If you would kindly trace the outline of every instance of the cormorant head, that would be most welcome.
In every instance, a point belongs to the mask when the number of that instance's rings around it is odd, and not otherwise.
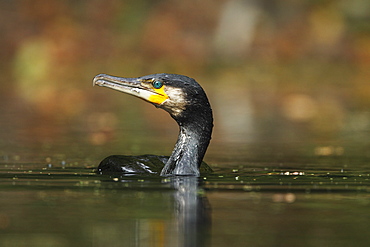
[[[154,74],[136,78],[127,78],[112,76],[104,74],[96,75],[93,81],[94,85],[97,85],[110,88],[128,94],[133,95],[153,104],[157,107],[166,110],[180,125],[186,122],[190,118],[194,118],[194,114],[199,118],[207,117],[212,119],[212,112],[206,95],[201,86],[193,79],[186,76],[174,74]]]

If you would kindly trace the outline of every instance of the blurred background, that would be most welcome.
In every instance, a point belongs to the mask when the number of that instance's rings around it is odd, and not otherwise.
[[[138,154],[143,152],[169,154],[176,139],[178,127],[167,113],[133,97],[106,89],[92,86],[92,79],[96,74],[103,73],[127,77],[135,77],[162,72],[183,74],[194,78],[205,88],[214,111],[215,127],[210,152],[215,154],[229,145],[233,147],[254,143],[337,142],[367,142],[370,129],[370,0],[193,0],[189,1],[167,0],[110,0],[72,1],[24,0],[14,1],[0,0],[0,72],[0,115],[1,119],[0,144],[2,154],[11,155],[15,159],[29,155],[47,157],[50,150],[57,150],[56,155],[84,156],[87,152],[97,156],[114,152]],[[343,153],[342,147],[326,146],[315,151],[320,155]]]

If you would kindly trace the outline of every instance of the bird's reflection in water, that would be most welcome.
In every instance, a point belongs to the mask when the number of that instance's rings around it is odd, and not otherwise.
[[[138,184],[138,177],[132,174],[128,176],[124,175],[114,179],[115,183],[110,182],[101,184],[110,191],[114,190],[114,196],[111,203],[118,205],[118,211],[124,211],[129,214],[123,218],[116,216],[122,220],[110,222],[104,221],[94,226],[94,244],[117,244],[118,241],[123,246],[176,246],[185,247],[208,246],[211,223],[211,217],[210,206],[206,197],[200,185],[199,178],[192,176],[174,176],[163,178],[156,176],[140,177],[149,183],[142,182]]]
[[[176,205],[175,213],[178,222],[179,242],[179,246],[205,246],[207,242],[207,238],[211,226],[210,207],[207,198],[201,193],[198,187],[198,179],[195,177],[171,177],[170,179],[173,186],[176,190],[174,194]]]

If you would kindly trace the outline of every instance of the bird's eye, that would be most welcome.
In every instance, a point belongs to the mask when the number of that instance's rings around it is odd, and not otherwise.
[[[160,81],[156,80],[155,81],[154,80],[152,84],[155,89],[160,89],[163,85],[164,84]]]

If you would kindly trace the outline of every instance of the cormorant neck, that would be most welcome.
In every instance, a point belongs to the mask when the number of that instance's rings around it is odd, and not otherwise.
[[[198,176],[200,175],[199,168],[204,156],[210,141],[212,132],[213,124],[212,110],[208,108],[191,115],[191,117],[181,118],[173,117],[179,125],[180,129],[179,135],[173,151],[168,161],[162,171],[160,176],[179,175],[185,175]]]

